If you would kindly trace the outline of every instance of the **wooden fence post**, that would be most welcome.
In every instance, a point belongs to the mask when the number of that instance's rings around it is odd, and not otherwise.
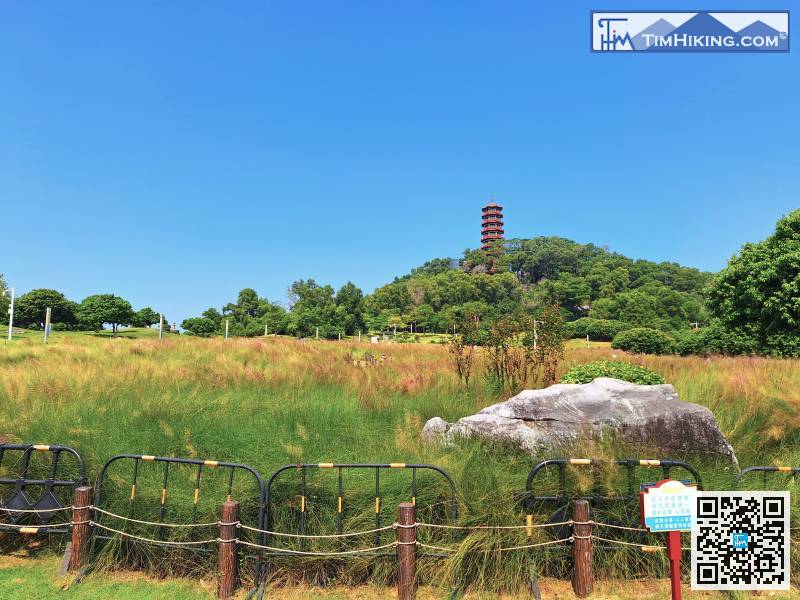
[[[573,505],[573,534],[574,538],[573,545],[573,565],[572,584],[575,595],[580,598],[588,597],[592,593],[593,585],[593,572],[592,525],[590,521],[590,509],[588,500],[574,500]]]
[[[71,547],[68,567],[68,571],[76,571],[84,567],[87,561],[90,542],[91,528],[90,522],[91,518],[92,490],[91,486],[79,486],[74,490],[73,501]]]
[[[232,598],[238,584],[238,557],[237,548],[238,530],[237,525],[239,517],[239,501],[228,500],[223,503],[220,517],[219,534],[218,551],[218,559],[220,578],[217,597],[221,599]]]
[[[398,600],[414,600],[416,591],[416,526],[415,505],[411,503],[401,503],[398,508],[397,548],[398,568]]]

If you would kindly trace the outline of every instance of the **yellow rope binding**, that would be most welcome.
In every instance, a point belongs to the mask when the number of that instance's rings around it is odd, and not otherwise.
[[[195,505],[198,504],[200,495],[200,490],[199,488],[195,488],[194,493],[194,498],[193,502]]]
[[[46,451],[50,450],[50,446],[48,445],[39,444],[35,444],[31,447],[35,450],[42,451]]]
[[[334,467],[334,463],[318,463],[318,468],[332,468]]]
[[[527,514],[526,517],[526,532],[528,537],[532,537],[533,533],[533,515],[531,514]]]
[[[779,466],[777,468],[779,472],[790,472],[793,470],[792,467],[788,466]]]
[[[568,460],[571,465],[590,465],[592,461],[590,460],[592,459],[578,458],[572,458]]]
[[[20,533],[25,534],[34,534],[38,533],[39,529],[39,527],[21,527],[19,530]]]
[[[343,500],[341,496],[339,496],[338,499],[338,506],[337,511],[338,513],[342,513],[343,507]]]
[[[378,496],[376,496],[375,501],[375,512],[376,514],[380,512],[381,500],[382,499]]]
[[[162,488],[161,499],[161,505],[163,506],[165,503],[167,495],[167,490],[166,488]]]
[[[130,499],[132,502],[135,498],[136,494],[136,484],[132,484],[131,489]]]
[[[305,512],[306,500],[305,496],[301,496],[301,512]]]
[[[142,455],[141,458],[142,461],[153,461],[155,460],[155,456],[153,455]]]
[[[644,459],[639,461],[639,465],[641,466],[648,467],[656,467],[660,466],[661,461],[660,460],[652,459]]]
[[[202,463],[206,466],[213,467],[217,467],[218,465],[218,461],[212,460],[206,460]]]
[[[407,464],[403,463],[390,463],[390,468],[405,468]]]

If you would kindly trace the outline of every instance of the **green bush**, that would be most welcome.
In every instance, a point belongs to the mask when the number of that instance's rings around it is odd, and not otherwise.
[[[656,385],[665,383],[662,377],[656,373],[644,367],[630,363],[615,361],[597,361],[589,363],[582,364],[572,368],[561,378],[560,383],[575,383],[580,384],[589,383],[599,377],[608,377],[642,385]]]
[[[398,332],[394,338],[396,342],[401,343],[419,343],[419,336],[415,334],[412,334],[408,332]]]
[[[758,342],[744,331],[740,329],[727,329],[720,322],[716,321],[707,327],[700,329],[685,332],[677,336],[677,352],[683,355],[695,354],[700,355],[716,354],[727,355],[755,354],[758,349]]]
[[[644,327],[640,327],[621,332],[614,337],[610,347],[633,353],[650,354],[668,354],[676,352],[676,342],[674,338],[659,330]]]
[[[571,338],[584,338],[588,335],[590,340],[599,341],[610,341],[620,332],[630,327],[630,326],[620,321],[608,319],[597,319],[589,317],[586,317],[565,323],[564,328],[565,336]]]

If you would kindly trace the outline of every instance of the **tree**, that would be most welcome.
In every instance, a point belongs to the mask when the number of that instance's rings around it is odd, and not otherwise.
[[[343,319],[343,326],[344,332],[348,335],[353,335],[357,331],[365,328],[365,322],[363,314],[363,293],[361,289],[356,286],[351,282],[348,282],[336,292],[335,301],[336,305],[344,310]]]
[[[134,320],[134,314],[131,305],[127,300],[112,294],[97,294],[85,298],[80,305],[77,316],[81,324],[95,330],[100,329],[105,324],[110,324],[115,335],[119,326],[129,325]]]
[[[10,298],[8,294],[8,288],[4,278],[3,274],[0,274],[0,323],[8,324],[8,319],[9,315],[8,312],[10,304]]]
[[[563,328],[564,322],[558,305],[550,305],[543,309],[540,316],[541,324],[536,334],[536,343],[535,359],[537,364],[541,369],[542,378],[547,385],[555,384],[558,366],[564,355]]]
[[[211,307],[204,311],[201,316],[210,320],[214,323],[217,328],[219,327],[222,321],[223,315],[215,308]]]
[[[460,381],[466,386],[468,386],[472,371],[475,346],[479,343],[479,331],[476,316],[469,315],[458,324],[458,332],[453,334],[450,338],[448,345],[448,350],[453,358],[453,365],[456,373]]]
[[[15,322],[22,326],[35,325],[43,329],[45,321],[46,309],[51,307],[51,322],[72,325],[75,321],[75,316],[73,312],[73,304],[60,291],[41,288],[32,290],[20,296],[15,303]]]
[[[136,327],[150,327],[154,324],[159,323],[161,315],[149,307],[145,307],[135,312],[131,324]],[[166,316],[163,321],[167,321]]]
[[[344,310],[338,312],[334,297],[334,290],[330,285],[320,286],[314,279],[296,281],[289,287],[289,295],[291,307],[288,323],[288,331],[299,337],[309,337],[316,334],[317,327],[322,337],[331,338],[337,337],[344,329],[344,324],[341,320]]]
[[[739,328],[751,334],[757,341],[762,352],[783,355],[800,356],[800,208],[778,221],[775,232],[763,242],[745,244],[739,253],[731,258],[726,268],[718,274],[708,295],[708,308],[721,322],[725,327],[732,329]]]
[[[217,329],[218,325],[211,319],[204,317],[197,317],[193,318],[187,318],[181,323],[181,327],[189,333],[189,334],[201,337],[210,337]]]

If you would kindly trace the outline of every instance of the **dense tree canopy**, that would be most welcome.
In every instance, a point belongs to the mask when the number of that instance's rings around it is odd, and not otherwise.
[[[787,355],[800,355],[800,210],[795,210],[777,223],[775,233],[762,242],[746,244],[737,255],[733,256],[724,270],[717,276],[709,293],[709,308],[727,329],[739,329],[753,337],[764,352]]]
[[[83,300],[77,310],[78,321],[89,329],[99,329],[106,324],[110,325],[115,334],[119,327],[130,325],[134,318],[134,313],[130,303],[126,300],[113,294],[98,294],[87,297]]]
[[[77,304],[67,299],[64,294],[56,290],[39,288],[30,291],[20,296],[15,303],[15,323],[22,327],[31,326],[44,327],[47,307],[51,308],[51,323],[62,323],[66,325],[73,325],[76,321],[75,313],[78,308]]]
[[[590,244],[581,244],[558,237],[542,237],[527,240],[517,239],[508,241],[492,255],[482,250],[466,250],[460,269],[451,269],[449,259],[435,259],[382,287],[366,298],[364,303],[367,323],[374,329],[385,329],[396,322],[406,326],[413,323],[419,331],[444,331],[466,313],[476,315],[487,324],[520,307],[536,311],[553,303],[558,304],[569,319],[591,316],[598,319],[618,321],[629,326],[645,326],[668,330],[680,330],[707,319],[703,303],[703,293],[711,278],[710,274],[675,264],[634,260]],[[490,261],[497,273],[487,274]]]
[[[155,324],[160,322],[160,317],[161,315],[149,307],[144,307],[134,313],[131,325],[138,327],[150,327]],[[169,320],[164,316],[164,321],[165,323]]]
[[[8,295],[8,288],[4,278],[3,274],[0,274],[0,323],[8,324],[8,311],[10,303],[10,299]]]

